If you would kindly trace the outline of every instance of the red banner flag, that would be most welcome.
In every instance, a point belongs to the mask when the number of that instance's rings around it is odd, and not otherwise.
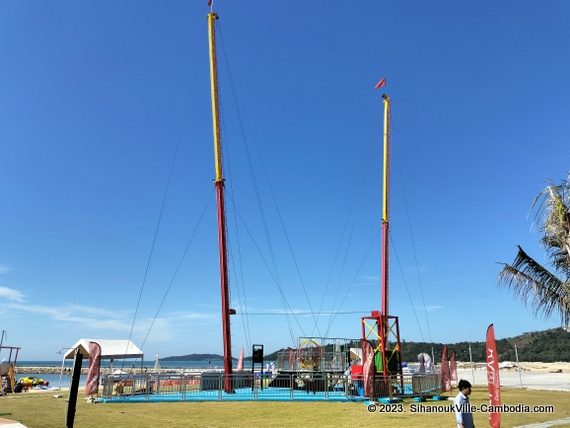
[[[288,368],[290,369],[294,369],[295,367],[295,355],[293,349],[289,347],[288,350],[289,350],[288,361]]]
[[[380,88],[386,85],[386,78],[383,78],[376,84],[375,89],[376,89]]]
[[[374,385],[375,383],[376,368],[374,362],[374,351],[372,346],[366,339],[361,339],[362,356],[363,364],[364,395],[371,399],[375,397]]]
[[[211,7],[213,0],[208,0],[208,4],[207,2],[209,8],[210,7]]]
[[[101,356],[101,349],[100,345],[96,342],[89,342],[89,367],[85,387],[85,394],[90,395],[97,394],[98,392],[100,370]]]
[[[490,403],[491,406],[498,406],[501,404],[500,389],[500,381],[498,361],[493,324],[491,324],[488,328],[486,336],[486,357],[487,379]],[[489,412],[489,423],[492,428],[500,428],[501,412]]]
[[[444,345],[441,363],[440,373],[441,377],[441,384],[443,392],[451,391],[451,387],[450,370],[447,352],[447,345]]]
[[[451,355],[449,364],[450,366],[450,380],[452,381],[456,381],[458,380],[457,371],[456,352],[457,351],[453,351]]]

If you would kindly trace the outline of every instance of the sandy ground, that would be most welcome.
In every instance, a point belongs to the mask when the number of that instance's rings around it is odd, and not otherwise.
[[[554,373],[559,371],[562,373],[570,373],[570,363],[566,362],[545,363],[537,362],[528,363],[524,362],[520,362],[520,366],[523,371],[537,372],[546,373]],[[516,367],[512,368],[516,371]],[[516,363],[512,364],[516,366]]]
[[[521,371],[526,372],[554,373],[558,372],[563,373],[570,373],[570,362],[556,362],[552,363],[534,362],[520,362],[519,365],[515,362],[504,361],[499,364],[501,371],[518,371],[518,365],[521,369]],[[466,369],[471,367],[470,363],[462,362],[457,363],[458,368]],[[484,370],[485,366],[485,363],[475,363],[476,370]]]
[[[534,362],[532,363],[520,363],[520,371],[513,362],[512,367],[500,369],[500,380],[501,386],[530,389],[553,390],[557,390],[570,391],[570,363],[565,362],[547,363]],[[462,368],[458,368],[458,377],[469,381],[473,384],[483,386],[487,384],[485,365],[477,365],[476,369],[467,368],[464,364]],[[504,366],[509,364],[502,363]]]

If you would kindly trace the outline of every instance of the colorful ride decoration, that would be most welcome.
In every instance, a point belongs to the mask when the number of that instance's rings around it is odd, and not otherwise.
[[[322,353],[322,348],[317,341],[311,339],[302,340],[299,344],[298,353],[299,368],[303,369],[321,369]]]
[[[372,311],[372,316],[362,317],[362,338],[376,344],[374,351],[374,363],[378,374],[382,373],[386,376],[401,374],[401,348],[399,334],[398,317],[392,316],[382,315],[377,311]]]
[[[398,317],[386,315],[381,315],[379,311],[372,311],[371,316],[362,317],[362,339],[367,341],[373,345],[375,374],[374,391],[371,395],[376,396],[392,396],[404,391],[401,363],[402,359],[399,335]]]

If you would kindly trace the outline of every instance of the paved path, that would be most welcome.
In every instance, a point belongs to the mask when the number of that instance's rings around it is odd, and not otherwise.
[[[0,418],[0,428],[26,428],[23,424],[10,420],[4,418]]]
[[[514,427],[517,428],[546,428],[558,425],[569,424],[570,422],[570,417],[566,418],[557,420],[538,423]]]

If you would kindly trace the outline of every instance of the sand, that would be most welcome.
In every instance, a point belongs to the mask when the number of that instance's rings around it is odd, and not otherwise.
[[[553,390],[570,391],[570,363],[566,362],[546,363],[537,362],[527,363],[521,362],[519,370],[515,363],[503,362],[499,373],[501,386],[528,389]],[[483,386],[487,384],[485,364],[477,364],[475,369],[471,369],[468,364],[458,365],[458,377],[468,380],[474,385]]]

